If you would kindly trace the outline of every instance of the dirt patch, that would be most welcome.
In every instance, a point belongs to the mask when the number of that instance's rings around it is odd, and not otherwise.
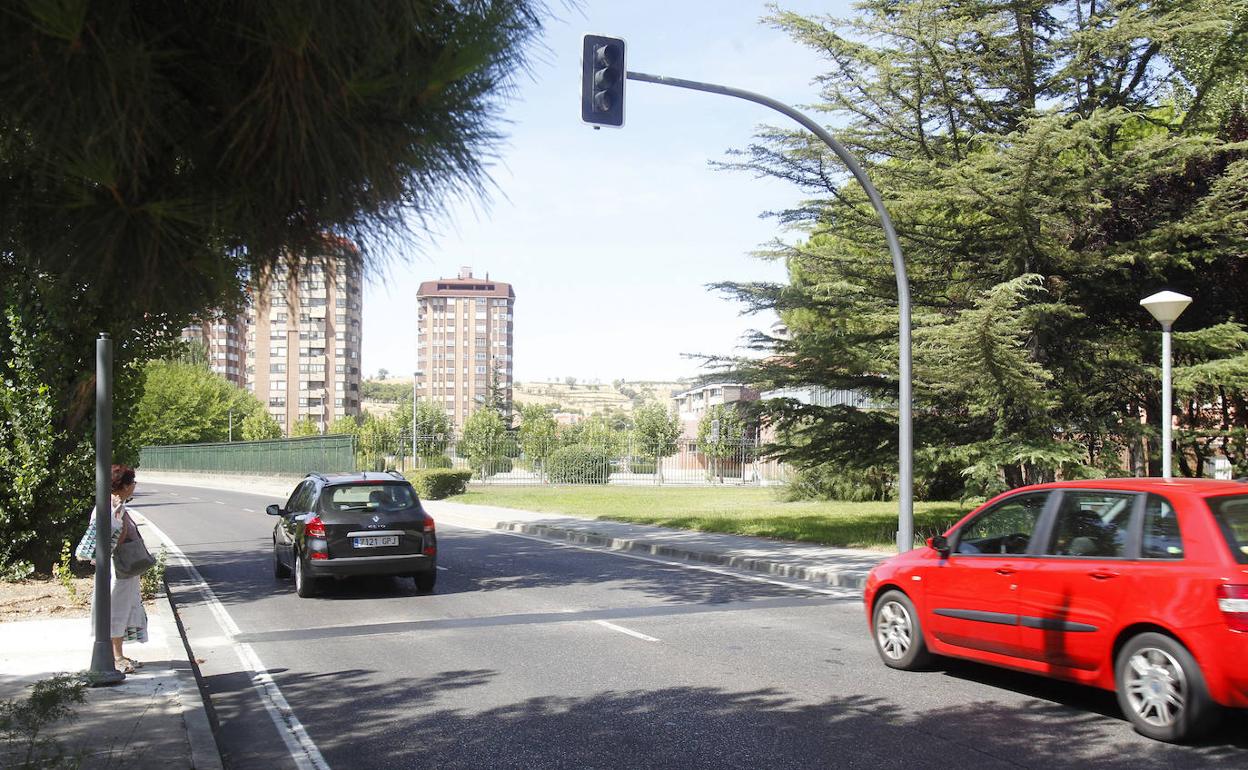
[[[0,582],[0,621],[25,620],[44,618],[61,618],[88,617],[90,613],[90,604],[94,581],[92,577],[75,577],[70,582],[76,592],[76,600],[59,580],[49,577],[34,577],[18,583]]]

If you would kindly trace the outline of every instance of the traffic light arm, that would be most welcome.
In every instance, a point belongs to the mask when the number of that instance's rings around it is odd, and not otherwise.
[[[898,291],[900,352],[899,369],[899,527],[897,538],[899,550],[905,552],[913,547],[914,526],[913,517],[913,437],[912,400],[911,322],[909,285],[901,248],[890,217],[878,192],[856,159],[820,125],[793,107],[761,94],[721,85],[628,71],[626,77],[632,80],[695,90],[735,97],[760,104],[789,116],[823,140],[846,166],[865,191],[881,221],[894,266]]]

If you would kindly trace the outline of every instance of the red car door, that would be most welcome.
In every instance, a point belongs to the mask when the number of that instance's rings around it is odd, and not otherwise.
[[[1131,584],[1134,564],[1130,532],[1133,518],[1139,516],[1146,496],[1131,492],[1072,489],[1060,492],[1056,513],[1041,554],[1022,583],[1019,608],[1020,632],[1024,656],[1059,667],[1093,670],[1108,663],[1117,626],[1117,616]]]
[[[927,629],[939,642],[958,647],[1008,655],[1018,655],[1020,643],[1018,621],[1019,603],[1018,580],[1034,560],[1028,554],[1028,548],[1050,494],[1045,491],[1020,494],[1003,500],[981,512],[950,535],[950,554],[923,571]]]

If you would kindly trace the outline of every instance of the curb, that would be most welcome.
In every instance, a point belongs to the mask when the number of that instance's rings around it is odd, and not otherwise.
[[[863,589],[868,571],[839,569],[835,567],[810,567],[780,562],[762,558],[696,550],[633,538],[619,538],[592,532],[513,521],[497,523],[496,529],[532,535],[543,538],[644,554],[659,557],[721,566],[852,589]]]
[[[168,605],[172,628],[168,636],[170,641],[169,652],[171,656],[178,655],[170,663],[178,678],[181,714],[190,750],[190,767],[194,770],[223,770],[224,766],[200,686],[197,669],[192,660],[191,653],[182,622],[167,583],[163,582],[164,600]],[[136,514],[137,524],[147,524],[146,517]],[[176,637],[179,643],[175,646],[171,641]]]

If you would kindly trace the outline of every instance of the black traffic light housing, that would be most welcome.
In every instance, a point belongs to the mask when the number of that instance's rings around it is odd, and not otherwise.
[[[583,40],[582,121],[596,126],[622,127],[624,120],[624,94],[626,77],[625,58],[625,43],[624,39],[595,35],[585,35]]]

